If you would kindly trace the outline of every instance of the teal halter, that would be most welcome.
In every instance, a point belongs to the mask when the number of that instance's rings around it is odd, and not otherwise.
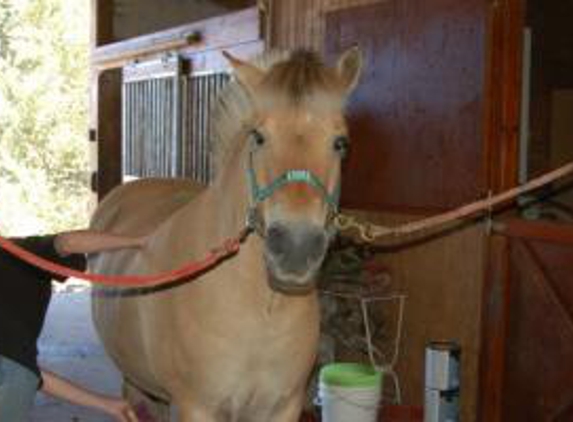
[[[315,189],[324,199],[330,208],[331,214],[336,214],[338,210],[340,194],[340,183],[336,186],[331,194],[323,183],[315,174],[308,170],[300,169],[292,169],[285,172],[276,178],[266,186],[259,186],[254,168],[253,158],[254,150],[249,151],[249,158],[247,172],[251,193],[251,205],[250,214],[256,214],[256,206],[270,197],[279,189],[289,184],[296,183],[304,183]]]

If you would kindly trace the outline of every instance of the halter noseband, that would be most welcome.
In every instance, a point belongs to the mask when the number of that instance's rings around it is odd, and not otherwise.
[[[253,160],[254,151],[250,149],[249,154],[247,173],[251,194],[251,203],[248,211],[247,222],[247,226],[261,233],[261,218],[257,206],[270,197],[279,189],[289,184],[296,183],[304,183],[316,190],[329,206],[330,216],[337,215],[340,195],[340,183],[338,183],[333,192],[329,192],[327,188],[317,176],[309,170],[301,169],[294,169],[288,170],[277,177],[266,186],[260,186],[257,181]]]

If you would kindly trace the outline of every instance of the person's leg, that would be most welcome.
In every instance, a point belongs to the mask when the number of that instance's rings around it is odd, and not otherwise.
[[[38,377],[31,371],[10,359],[0,356],[0,421],[5,422],[28,422],[30,409],[32,408],[39,381]]]

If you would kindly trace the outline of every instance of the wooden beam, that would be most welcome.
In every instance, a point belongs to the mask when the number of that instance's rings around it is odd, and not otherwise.
[[[113,33],[113,22],[114,0],[92,0],[92,21],[91,25],[92,37],[91,35],[92,43],[92,47],[95,48],[113,42],[114,38]]]
[[[480,346],[479,370],[478,411],[476,421],[483,422],[502,422],[502,406],[507,336],[509,325],[509,315],[511,286],[510,279],[509,240],[503,236],[493,235],[490,240],[488,255],[489,256],[482,296],[482,328]]]
[[[238,12],[197,22],[150,34],[136,37],[96,48],[92,56],[92,65],[100,70],[120,67],[133,60],[151,56],[170,51],[181,51],[187,53],[195,53],[253,42],[261,39],[258,8],[252,7]]]
[[[189,60],[191,64],[191,73],[197,74],[198,73],[228,70],[230,67],[227,59],[222,54],[220,49],[200,52],[194,52],[184,51],[180,52],[182,57]],[[244,58],[254,57],[264,51],[264,42],[261,40],[241,44],[237,46],[230,46],[223,48],[237,57]]]
[[[494,193],[507,189],[517,184],[519,128],[520,122],[520,113],[522,58],[522,46],[523,30],[525,23],[525,0],[497,0],[488,2],[488,42],[484,121],[485,151],[486,166],[488,167],[489,187]]]
[[[494,228],[496,232],[508,237],[527,239],[531,240],[546,241],[562,244],[573,245],[573,226],[570,224],[558,223],[543,221],[533,221],[515,218],[495,223]]]
[[[122,76],[121,69],[109,70],[99,74],[97,82],[97,126],[96,133],[98,142],[97,161],[97,193],[100,200],[113,188],[121,183],[122,173],[122,146],[121,91]]]
[[[91,0],[90,42],[90,46],[92,53],[100,46],[114,42],[114,38],[113,34],[114,0]],[[98,109],[103,97],[100,82],[100,73],[92,66],[90,66],[90,96],[89,119],[89,127],[90,137],[97,141],[99,132]],[[101,180],[100,173],[106,169],[105,165],[101,169],[98,162],[98,150],[100,146],[99,142],[90,145],[90,165],[92,172],[92,177],[91,181],[92,189],[97,187],[98,183],[102,182],[105,186],[106,180]]]

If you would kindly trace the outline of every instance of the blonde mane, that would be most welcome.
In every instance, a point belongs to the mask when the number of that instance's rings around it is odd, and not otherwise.
[[[342,107],[343,99],[342,91],[334,70],[326,66],[316,53],[305,50],[294,51],[270,51],[248,61],[266,73],[261,85],[262,90],[272,95],[274,101],[279,100],[296,107]],[[215,174],[225,165],[231,153],[239,147],[238,142],[246,138],[245,134],[251,129],[254,113],[254,103],[246,89],[236,78],[232,78],[219,95],[211,116],[211,131],[213,138],[211,142]]]

